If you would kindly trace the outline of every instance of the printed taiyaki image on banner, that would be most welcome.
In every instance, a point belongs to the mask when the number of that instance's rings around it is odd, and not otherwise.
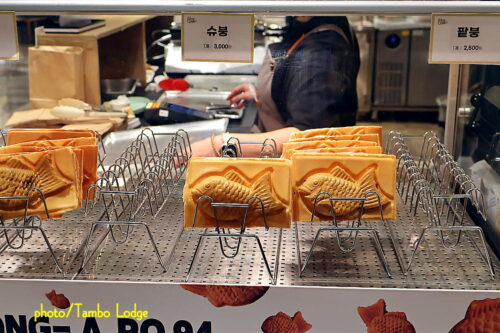
[[[285,313],[279,312],[275,315],[269,317],[262,323],[261,329],[263,333],[304,333],[308,331],[312,328],[312,325],[303,318],[302,313],[299,311],[294,314],[293,318],[289,316]]]
[[[190,159],[188,167],[183,196],[184,202],[184,227],[192,227],[198,198],[205,196],[211,197],[214,202],[227,203],[246,203],[249,198],[255,196],[260,198],[264,206],[268,227],[290,227],[290,186],[289,182],[290,172],[290,161],[281,159],[271,159],[239,158],[235,159],[223,158],[207,158],[199,157]],[[245,208],[227,207],[216,207],[217,219],[221,227],[234,228],[240,228]],[[216,226],[209,200],[202,200],[199,205],[196,227],[212,227]],[[251,200],[246,223],[247,227],[264,227],[260,202],[256,200]]]
[[[251,304],[259,300],[268,291],[269,287],[265,286],[240,286],[218,285],[212,285],[180,284],[182,288],[200,296],[207,298],[210,303],[215,307],[232,306],[243,306]]]
[[[308,153],[310,152],[315,153],[358,153],[379,154],[383,153],[382,147],[378,146],[362,146],[358,147],[347,147],[325,148],[307,149],[301,150],[297,150],[293,149],[289,150],[280,157],[290,159],[293,154],[301,152]]]
[[[347,127],[336,127],[330,128],[312,129],[303,131],[295,132],[290,135],[290,139],[301,138],[309,138],[317,136],[327,136],[342,135],[365,134],[377,134],[379,137],[379,144],[382,144],[382,126],[349,126]]]
[[[310,221],[315,199],[320,192],[328,192],[334,198],[362,198],[367,191],[374,191],[379,194],[385,219],[396,219],[396,159],[394,155],[351,153],[323,154],[307,153],[297,153],[292,156],[292,217],[294,221]],[[352,201],[336,201],[334,205],[337,220],[349,220],[358,219],[360,202]],[[316,213],[313,221],[328,221],[332,219],[331,206],[328,198],[326,195],[319,198],[316,204]],[[364,213],[361,219],[368,220],[380,220],[380,216],[378,200],[375,195],[369,195],[364,204]]]
[[[468,308],[464,319],[458,323],[451,329],[449,333],[495,333],[500,332],[500,298],[488,299],[472,301]]]
[[[405,312],[387,312],[385,302],[383,299],[379,299],[376,303],[370,306],[362,307],[358,307],[358,313],[367,327],[367,333],[416,333],[414,326],[408,321]]]
[[[282,157],[287,155],[288,150],[306,150],[310,149],[331,148],[354,147],[380,146],[375,142],[371,141],[355,140],[322,140],[318,141],[307,141],[291,142],[287,142],[283,144]]]
[[[81,182],[76,154],[71,148],[61,148],[47,151],[9,155],[0,155],[0,197],[6,197],[27,196],[30,188],[35,187],[43,191],[48,210],[52,218],[62,216],[63,213],[76,208],[80,207],[81,188],[77,185]],[[22,200],[0,200],[0,214],[5,220],[24,216],[26,202]],[[47,218],[42,200],[36,191],[29,193],[31,199],[28,209],[29,215],[36,215],[43,219]]]
[[[291,138],[288,142],[297,142],[318,141],[337,141],[344,140],[367,141],[372,141],[378,144],[380,144],[379,140],[379,136],[376,134],[354,134],[350,135],[338,135],[330,136],[320,135],[308,138]]]

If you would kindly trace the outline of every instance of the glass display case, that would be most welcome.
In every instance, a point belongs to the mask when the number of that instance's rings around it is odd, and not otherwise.
[[[66,33],[35,30],[37,46],[21,43],[20,62],[1,62],[2,81],[0,104],[2,127],[0,144],[0,192],[0,293],[0,327],[26,333],[47,327],[54,332],[315,332],[361,332],[382,325],[379,332],[389,332],[389,323],[406,332],[460,332],[475,320],[474,305],[484,311],[484,320],[500,327],[499,227],[500,219],[500,74],[494,65],[432,65],[427,63],[431,13],[486,13],[500,11],[498,2],[454,1],[142,1],[71,1],[0,1],[0,11],[15,11],[17,15],[60,15],[73,20],[83,14],[105,24],[82,33]],[[254,32],[254,61],[247,64],[181,61],[182,13],[249,13],[257,16]],[[81,191],[79,204],[62,214],[52,208],[67,204],[67,184],[55,190],[39,179],[39,161],[47,159],[60,174],[66,167],[56,161],[57,148],[18,151],[11,147],[33,133],[36,141],[55,139],[55,134],[37,129],[60,126],[73,133],[89,133],[96,146],[97,177],[74,190]],[[259,86],[268,50],[287,42],[291,43],[281,53],[285,61],[297,48],[302,52],[289,67],[306,68],[295,82],[285,75],[280,78],[288,88],[272,95],[282,116],[299,104],[302,115],[281,122],[281,127],[293,128],[283,140],[277,132],[247,134],[262,131],[262,94],[241,108],[226,101],[235,86],[251,84]],[[354,123],[337,118],[332,122],[317,109],[336,110],[345,104],[328,105],[337,92],[336,88],[314,91],[347,73],[348,66],[355,66],[354,80],[341,88],[355,95]],[[319,43],[329,50],[347,44],[344,56],[334,61],[341,69],[328,74],[331,58],[309,58],[301,43],[313,34],[328,36]],[[20,171],[11,164],[29,155],[31,162],[36,171],[25,195],[12,195],[9,187],[18,187]],[[308,21],[348,14],[345,29],[329,22],[306,28]],[[309,153],[292,153],[296,143],[318,142]],[[83,158],[83,166],[76,164],[74,182],[84,179],[89,163]],[[103,80],[113,80],[114,87],[101,85]],[[309,128],[335,127],[318,133]],[[348,61],[349,47],[358,51]],[[320,99],[299,100],[320,93]],[[321,141],[350,143],[337,143],[321,147]],[[205,141],[210,151],[198,150]],[[223,157],[200,157],[215,152]]]

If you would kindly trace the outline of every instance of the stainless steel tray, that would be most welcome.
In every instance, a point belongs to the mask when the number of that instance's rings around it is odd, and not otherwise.
[[[228,124],[228,119],[217,119],[213,120],[206,120],[193,122],[155,126],[149,126],[156,133],[175,133],[177,130],[182,129],[186,130],[189,134],[191,143],[198,141],[205,138],[209,137],[213,134],[221,134],[226,131]],[[133,140],[135,140],[142,130],[143,129],[136,129],[117,132],[112,132],[103,139],[103,144],[106,151],[106,157],[104,163],[114,161],[117,159]],[[165,146],[168,142],[169,138],[164,136],[157,136],[157,142],[158,146]]]
[[[427,219],[421,216],[412,217],[400,199],[398,220],[383,223],[377,222],[370,223],[380,234],[393,275],[392,280],[387,277],[373,246],[372,239],[360,233],[359,243],[354,252],[346,254],[340,252],[332,235],[325,234],[315,252],[307,269],[302,278],[298,277],[297,234],[302,257],[307,253],[316,230],[325,223],[300,223],[282,231],[277,284],[283,286],[299,285],[308,286],[381,287],[467,289],[496,290],[500,289],[500,278],[498,274],[491,280],[488,270],[473,241],[468,235],[464,235],[464,241],[456,250],[442,250],[438,238],[429,238],[422,244],[412,271],[406,278],[399,268],[395,253],[391,250],[389,234],[391,230],[398,237],[397,246],[406,258],[408,254],[404,249],[418,234],[418,229],[429,224]],[[130,241],[122,245],[117,245],[101,231],[95,236],[91,252],[92,256],[82,273],[75,279],[99,280],[185,282],[186,274],[199,236],[205,229],[183,229],[182,187],[178,187],[155,220],[147,221],[152,230],[164,261],[169,264],[167,272],[163,273],[144,230],[139,228],[133,230]],[[189,282],[252,284],[271,284],[264,267],[261,256],[254,241],[245,241],[240,255],[231,260],[223,258],[217,245],[217,239],[205,241]],[[0,276],[4,278],[40,278],[55,279],[60,278],[40,236],[35,234],[22,250],[6,250],[0,257]],[[81,212],[75,211],[62,221],[52,221],[44,225],[53,246],[67,273],[67,278],[72,278],[80,265],[81,256],[77,256],[93,219],[98,219],[97,215],[82,219]],[[260,236],[272,269],[275,269],[280,231],[276,229],[268,231],[259,228],[251,231]],[[500,270],[500,263],[490,250],[496,271]],[[466,224],[472,224],[471,220],[467,218]]]
[[[202,111],[208,112],[214,115],[214,117],[218,118],[241,119],[243,115],[243,109],[230,108],[227,100],[226,99],[230,92],[228,91],[215,91],[190,89],[192,90],[183,92],[177,91],[166,91],[157,101],[161,103],[167,102],[180,105]],[[227,113],[215,112],[218,109],[222,109],[225,107]]]

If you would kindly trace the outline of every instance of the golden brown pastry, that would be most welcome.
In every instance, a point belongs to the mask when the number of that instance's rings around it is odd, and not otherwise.
[[[80,207],[81,188],[79,186],[81,176],[76,152],[69,148],[61,148],[47,151],[9,155],[0,155],[0,196],[25,196],[29,195],[31,199],[28,212],[31,215],[37,215],[44,219],[47,218],[42,200],[36,191],[28,193],[29,188],[37,187],[43,191],[49,212],[55,215],[60,215],[69,210]],[[0,200],[0,214],[6,219],[24,216],[25,201],[19,200]]]
[[[205,285],[185,284],[181,284],[182,288],[196,294],[207,298],[215,307],[230,306],[241,306],[253,303],[262,297],[267,291],[269,287],[259,286],[238,286],[216,285]]]
[[[262,325],[261,328],[264,333],[303,333],[311,329],[312,325],[306,322],[303,317],[300,311],[296,312],[293,318],[282,312],[275,315],[267,318]]]
[[[382,126],[350,126],[348,127],[326,128],[318,129],[314,129],[296,132],[292,133],[290,136],[291,139],[298,138],[308,138],[320,135],[328,136],[339,135],[365,134],[377,134],[379,137],[379,144],[382,144]]]
[[[468,308],[464,319],[461,321],[451,329],[450,333],[496,333],[500,332],[500,298],[495,299],[488,299],[472,301]]]
[[[282,156],[286,156],[289,150],[304,150],[326,148],[334,148],[353,147],[357,147],[380,146],[375,142],[371,141],[355,140],[313,140],[315,141],[293,142],[287,142],[283,144]]]
[[[382,298],[372,305],[365,307],[358,307],[358,312],[361,318],[367,327],[367,333],[415,333],[415,329],[411,323],[407,319],[405,313],[401,312],[387,312],[385,302]]]
[[[360,153],[379,154],[383,153],[381,146],[360,146],[358,147],[344,147],[322,148],[310,149],[298,150],[292,149],[288,150],[285,154],[282,154],[281,158],[290,159],[293,154],[298,153]]]
[[[0,155],[8,155],[12,156],[14,155],[33,152],[37,152],[60,149],[62,147],[50,146],[45,146],[41,145],[37,146],[23,146],[13,145],[11,146],[0,147]],[[78,181],[76,185],[79,191],[79,203],[86,195],[82,189],[84,182],[84,152],[83,147],[68,147],[76,154],[77,165],[75,166],[77,169],[77,177]]]
[[[9,129],[6,140],[6,144],[10,145],[30,141],[47,140],[51,140],[66,139],[84,137],[96,137],[96,132],[91,130],[74,130],[52,129]]]
[[[98,148],[95,137],[81,137],[81,138],[50,140],[30,141],[7,146],[0,149],[12,149],[15,147],[43,147],[47,148],[68,147],[77,147],[82,150],[83,155],[82,159],[83,177],[81,186],[82,190],[82,198],[86,199],[87,195],[87,191],[90,186],[96,183],[97,179],[98,155]],[[89,194],[92,195],[93,191]]]
[[[290,223],[289,210],[290,195],[289,184],[289,161],[280,159],[266,159],[244,158],[233,159],[219,158],[192,158],[189,162],[184,190],[185,227],[192,227],[197,203],[199,198],[206,196],[211,197],[214,202],[246,204],[251,197],[257,197],[261,199],[264,207],[268,226],[283,227],[289,227]],[[216,208],[217,219],[222,227],[240,227],[244,213],[244,208],[228,207]],[[209,201],[205,200],[199,203],[196,227],[215,227],[214,213]],[[247,226],[251,227],[258,226],[263,226],[262,209],[259,201],[251,200],[247,220]]]
[[[318,154],[312,153],[297,153],[292,156],[292,198],[293,202],[292,217],[294,221],[310,221],[315,201],[319,193],[327,192],[334,198],[363,198],[367,191],[376,191],[380,197],[380,201],[385,219],[396,219],[396,161],[393,155],[353,153]],[[356,219],[359,215],[360,201],[334,201],[335,217],[340,220]],[[364,210],[363,219],[376,220],[380,219],[379,203],[376,195],[368,195],[364,204]],[[331,220],[332,216],[330,200],[328,196],[324,195],[319,197],[316,203],[316,215],[315,220]]]
[[[344,140],[365,141],[369,141],[374,142],[378,145],[380,145],[379,138],[378,134],[353,134],[351,135],[335,135],[331,136],[321,135],[316,136],[307,138],[291,138],[288,142],[297,142],[318,141],[339,141]]]

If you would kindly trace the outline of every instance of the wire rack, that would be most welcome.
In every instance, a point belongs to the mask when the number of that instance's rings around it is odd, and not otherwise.
[[[365,221],[354,220],[354,227],[376,230],[388,269],[384,265],[372,232],[358,232],[354,248],[339,246],[339,234],[344,241],[355,235],[349,230],[335,230],[333,222],[294,222],[290,229],[252,228],[250,233],[258,238],[261,246],[252,237],[238,237],[242,230],[192,228],[184,230],[182,194],[184,167],[191,154],[189,139],[185,132],[156,134],[145,130],[118,159],[105,168],[96,184],[88,192],[89,198],[87,206],[69,213],[61,220],[43,220],[43,228],[66,278],[100,280],[153,281],[184,283],[189,274],[189,282],[206,283],[301,285],[467,289],[498,289],[500,285],[498,274],[499,261],[484,242],[484,238],[467,213],[466,208],[485,213],[481,194],[452,160],[434,134],[411,138],[392,131],[387,142],[386,151],[397,156],[398,196],[397,201],[398,215],[396,220]],[[62,278],[41,234],[35,233],[18,249],[12,249],[2,244],[0,258],[0,276],[7,278],[39,278],[58,279]],[[243,143],[231,138],[226,144],[225,156],[239,156]],[[271,140],[262,145],[262,157],[273,157],[276,150]],[[155,135],[169,135],[172,139],[166,147],[156,147]],[[229,250],[237,244],[239,256],[233,258],[224,255],[221,243]],[[408,145],[411,140],[421,144],[422,152],[409,152]],[[310,253],[319,228],[326,228],[317,239],[305,270],[303,261]],[[205,234],[214,234],[200,242],[200,237]],[[227,243],[219,236],[227,236]]]

